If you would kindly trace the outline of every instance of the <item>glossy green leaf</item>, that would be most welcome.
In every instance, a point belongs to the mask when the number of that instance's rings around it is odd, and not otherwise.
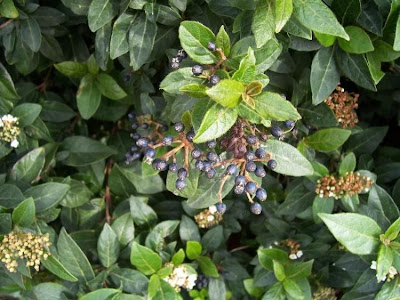
[[[98,109],[100,105],[101,99],[101,95],[100,91],[94,81],[94,79],[91,74],[86,74],[82,79],[76,96],[78,109],[81,115],[84,119],[88,119],[94,115]]]
[[[284,266],[282,264],[275,260],[273,260],[273,269],[275,277],[279,280],[277,281],[282,281],[286,278]]]
[[[178,70],[170,73],[166,76],[160,84],[160,89],[163,89],[165,92],[173,94],[180,94],[180,88],[187,85],[192,84],[201,84],[204,80],[204,79],[194,76],[192,72],[191,68],[182,68]]]
[[[15,100],[19,99],[19,97],[14,85],[13,81],[10,75],[4,65],[0,63],[0,90],[2,97],[7,98],[5,99]]]
[[[130,213],[125,213],[114,220],[111,226],[114,232],[117,236],[119,242],[121,246],[125,246],[134,239],[135,229],[133,219]]]
[[[131,215],[135,223],[139,225],[146,225],[149,227],[157,220],[157,216],[153,209],[145,203],[143,202],[143,198],[139,197],[131,196],[129,199],[130,209]]]
[[[257,47],[258,48],[262,47],[268,41],[273,38],[275,30],[274,11],[271,2],[267,0],[259,0],[256,7],[253,17],[251,28],[254,35]]]
[[[71,77],[75,77],[80,78],[87,74],[88,70],[87,69],[87,65],[82,63],[71,61],[66,61],[54,65],[57,70],[66,76]]]
[[[275,260],[285,265],[289,262],[289,259],[287,253],[282,250],[273,248],[268,248],[270,249],[260,249],[257,251],[258,259],[262,267],[268,270],[273,270],[273,260]]]
[[[18,122],[20,127],[24,127],[33,123],[39,115],[42,110],[42,106],[38,104],[32,103],[24,103],[15,107],[11,113],[13,116],[18,118]]]
[[[105,73],[101,73],[96,76],[96,79],[95,84],[98,90],[106,97],[113,100],[118,100],[127,96],[126,92],[122,89],[115,79],[114,79],[109,75]]]
[[[53,207],[60,203],[70,188],[70,185],[53,182],[46,183],[34,186],[28,189],[24,192],[24,196],[28,198],[28,197],[32,197],[35,202],[36,211],[41,212]]]
[[[12,168],[10,172],[10,178],[17,181],[22,181],[28,183],[34,182],[37,179],[41,172],[45,162],[45,149],[41,147],[32,150],[16,162]]]
[[[88,15],[88,24],[91,31],[95,32],[111,21],[115,16],[118,12],[118,1],[114,0],[93,0],[89,6]]]
[[[186,254],[189,259],[193,260],[200,256],[202,249],[202,247],[200,243],[196,241],[188,241],[186,244]]]
[[[110,274],[112,280],[117,286],[121,286],[123,291],[133,294],[140,294],[146,291],[149,281],[145,275],[138,271],[128,268],[120,268]]]
[[[110,55],[111,59],[115,59],[129,51],[129,46],[127,37],[128,35],[129,28],[136,18],[136,16],[124,11],[117,19],[114,23],[111,37],[110,46]]]
[[[323,213],[329,214],[332,213],[334,206],[335,201],[333,197],[328,198],[320,197],[318,194],[314,199],[312,206],[312,210],[313,218],[315,223],[320,223],[323,221],[319,218],[318,214]]]
[[[30,225],[34,222],[35,216],[35,206],[34,199],[31,197],[26,199],[17,206],[14,210],[12,214],[12,217],[13,223],[23,227],[26,227]]]
[[[274,2],[274,6],[275,26],[275,31],[276,33],[280,32],[290,18],[292,14],[293,8],[293,4],[292,0],[278,0]]]
[[[239,81],[245,85],[249,84],[251,82],[255,79],[256,73],[256,69],[255,65],[256,61],[254,54],[254,51],[250,48],[249,47],[248,53],[241,61],[238,70],[232,75],[232,79],[235,80]]]
[[[131,264],[135,266],[139,271],[146,275],[150,275],[158,271],[161,267],[161,262],[162,264],[161,258],[158,254],[148,248],[142,246],[135,242],[133,242],[131,248],[130,260]]]
[[[207,276],[217,278],[215,277],[219,277],[219,274],[217,269],[215,265],[209,257],[205,256],[198,256],[196,259],[202,272],[204,274]]]
[[[379,282],[386,279],[386,276],[389,271],[389,269],[392,265],[393,261],[393,256],[392,249],[389,247],[381,243],[378,253],[376,266],[377,276],[376,274],[378,283]]]
[[[187,95],[191,97],[200,98],[207,97],[207,93],[208,87],[202,84],[198,84],[194,83],[192,84],[188,84],[183,86],[178,90],[180,91]]]
[[[343,158],[339,166],[339,175],[341,176],[345,176],[347,172],[352,172],[355,170],[356,164],[356,158],[354,154],[355,153],[350,152]]]
[[[231,108],[237,106],[244,90],[244,87],[242,83],[238,81],[229,79],[222,80],[216,85],[206,91],[207,95],[212,99],[223,106]]]
[[[13,208],[15,207],[25,199],[24,196],[21,191],[16,185],[12,184],[4,184],[0,185],[0,206],[9,209],[9,208]]]
[[[293,120],[297,120],[301,118],[300,114],[299,114],[294,106],[290,102],[286,100],[280,95],[276,93],[268,92],[264,92],[254,98],[256,107],[256,111],[264,118],[273,120],[278,121]]]
[[[378,146],[384,138],[388,130],[388,127],[370,127],[351,135],[345,146],[346,150],[355,152],[355,154],[368,153],[372,153]]]
[[[352,24],[359,16],[361,11],[361,7],[360,0],[334,0],[332,3],[331,8],[337,17],[339,22],[343,25]]]
[[[22,39],[27,46],[34,52],[35,52],[39,51],[41,43],[41,32],[40,28],[38,24],[34,18],[28,18],[24,20],[21,20],[20,25],[20,30]]]
[[[64,280],[74,282],[78,281],[78,278],[71,274],[61,263],[58,259],[53,256],[55,255],[51,255],[46,259],[48,260],[42,260],[41,263],[46,269],[60,278]]]
[[[300,287],[294,280],[290,279],[285,279],[283,282],[283,286],[287,294],[294,298],[295,299],[304,299],[304,294]]]
[[[335,150],[344,144],[349,137],[351,133],[351,131],[343,129],[335,128],[329,128],[325,129],[322,129],[311,135],[306,137],[304,140],[304,142],[307,146],[322,152],[327,152]]]
[[[119,295],[121,294],[121,290],[112,288],[101,288],[94,291],[88,293],[79,298],[83,300],[89,300],[108,299],[119,299]]]
[[[101,262],[105,267],[109,267],[117,261],[119,254],[120,249],[117,235],[115,233],[109,224],[106,223],[103,228],[102,232],[100,234],[97,245],[97,251]]]
[[[178,265],[182,264],[185,258],[185,251],[183,249],[179,249],[179,251],[174,254],[172,258],[172,263],[173,261],[174,266],[178,266]]]
[[[221,26],[217,34],[216,39],[216,44],[218,48],[219,48],[224,52],[225,56],[229,56],[230,52],[231,46],[230,38],[224,27],[225,26]]]
[[[367,33],[362,29],[356,26],[349,26],[345,28],[345,29],[350,38],[349,41],[339,38],[338,41],[339,46],[345,51],[349,53],[360,54],[372,51],[375,49]]]

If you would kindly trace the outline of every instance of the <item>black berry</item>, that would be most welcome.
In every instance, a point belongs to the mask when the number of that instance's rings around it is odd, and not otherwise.
[[[253,182],[248,182],[245,186],[246,193],[247,192],[251,194],[254,194],[256,192],[257,188],[255,183]]]
[[[257,143],[258,142],[258,138],[254,135],[248,135],[246,138],[247,143],[251,145],[253,145]]]
[[[217,75],[212,75],[209,80],[209,82],[213,85],[215,85],[219,83],[220,79]]]
[[[255,153],[253,151],[249,150],[245,152],[244,158],[248,161],[250,161],[255,159]]]
[[[256,157],[259,158],[265,158],[267,154],[264,148],[258,148],[255,153]]]
[[[185,180],[181,179],[177,179],[175,183],[176,190],[177,188],[180,191],[184,189],[184,187],[185,189],[187,185]]]
[[[217,47],[215,42],[211,41],[209,42],[208,43],[208,49],[211,51],[215,51]]]
[[[256,192],[256,198],[260,200],[261,201],[265,201],[267,198],[267,194],[266,190],[262,188],[258,188]]]
[[[180,133],[184,131],[185,127],[181,122],[177,122],[179,123],[174,124],[174,128],[176,132]]]
[[[146,129],[150,128],[148,127],[150,126],[146,123],[143,123],[141,126],[141,128]]]
[[[257,202],[253,202],[255,203],[252,203],[250,209],[252,213],[257,215],[261,214],[262,210],[262,206]]]
[[[178,57],[179,57],[183,59],[185,59],[187,57],[187,53],[182,49],[180,49],[179,51],[178,49],[177,56]]]
[[[254,172],[256,170],[257,166],[253,161],[250,161],[246,163],[245,167],[246,171],[250,172]]]
[[[239,186],[235,186],[234,189],[234,193],[237,194],[243,194],[245,189],[246,188],[242,185],[237,185]]]
[[[135,113],[132,112],[128,114],[128,118],[129,120],[133,120],[137,118],[136,117]]]
[[[257,166],[256,170],[255,171],[255,175],[258,177],[262,178],[266,176],[266,172],[263,166]]]
[[[238,175],[235,179],[235,185],[237,186],[241,185],[239,186],[244,186],[246,181],[246,180],[245,176],[241,175]]]
[[[196,149],[192,150],[191,155],[193,159],[197,159],[201,156],[202,152],[199,148],[194,148]]]
[[[136,123],[132,123],[131,126],[131,128],[134,130],[138,128],[139,126],[139,124],[135,122]]]
[[[226,205],[223,203],[217,203],[216,206],[217,212],[221,214],[224,214],[226,210]]]
[[[295,121],[291,120],[288,120],[284,122],[285,127],[287,128],[291,128],[295,125]]]
[[[153,159],[155,157],[156,153],[156,151],[155,150],[151,148],[147,148],[145,151],[144,156],[148,159]]]
[[[186,178],[188,174],[187,170],[184,168],[180,168],[177,173],[177,175],[178,179],[182,179],[182,180]]]
[[[272,159],[270,160],[269,160],[267,164],[268,168],[272,169],[272,170],[276,168],[277,166],[277,161]]]
[[[152,164],[153,169],[160,171],[164,171],[168,168],[168,164],[165,160],[161,159],[158,159],[158,158],[154,160]]]
[[[271,128],[271,133],[274,137],[279,138],[282,136],[283,132],[281,128],[279,127],[274,126],[272,127]]]
[[[212,162],[216,162],[218,161],[218,157],[217,153],[213,152],[208,152],[206,156],[208,160]]]
[[[199,160],[197,160],[195,164],[196,169],[197,169],[201,171],[203,170],[204,166],[204,165],[203,161]]]
[[[227,168],[225,173],[227,174],[225,175],[234,175],[236,174],[238,170],[236,165],[234,164],[230,164]]]
[[[212,140],[207,142],[207,147],[211,149],[215,148],[217,144],[216,140]]]
[[[141,135],[137,133],[132,134],[130,135],[132,139],[137,140],[142,137],[141,136]]]
[[[145,138],[140,138],[136,141],[136,145],[141,148],[144,148],[148,146],[148,140]]]
[[[173,137],[168,135],[164,137],[163,137],[162,141],[163,145],[168,146],[172,144],[173,138]]]
[[[206,176],[210,179],[212,179],[214,176],[215,178],[216,172],[214,168],[211,168],[207,173],[206,171]]]
[[[192,128],[191,130],[187,132],[186,137],[186,139],[190,142],[192,142],[195,136],[195,133]]]
[[[206,172],[210,171],[212,167],[211,162],[207,161],[203,161],[203,171]]]
[[[171,163],[169,166],[169,171],[173,172],[173,173],[177,172],[178,168],[179,170],[179,165],[176,163]]]
[[[192,67],[192,71],[193,75],[198,76],[202,74],[203,72],[203,67],[199,65],[196,65]]]

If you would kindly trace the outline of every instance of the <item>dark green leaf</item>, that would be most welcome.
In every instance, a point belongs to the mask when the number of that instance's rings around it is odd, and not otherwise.
[[[114,23],[112,33],[110,44],[110,55],[111,59],[115,59],[128,52],[129,48],[128,39],[127,39],[129,28],[136,18],[136,16],[128,12],[123,12],[117,19]]]
[[[116,235],[121,246],[125,246],[129,243],[134,239],[135,228],[134,226],[133,219],[130,213],[126,213],[115,219],[111,226]]]
[[[205,256],[200,256],[196,258],[196,259],[203,274],[210,277],[215,277],[213,278],[219,277],[219,274],[217,269],[215,265],[209,257]]]
[[[183,242],[192,241],[200,241],[200,236],[199,229],[196,223],[190,218],[184,215],[182,215],[182,220],[181,218],[179,233],[180,237]]]
[[[206,251],[210,253],[213,252],[218,249],[223,241],[224,237],[223,236],[223,230],[222,226],[216,226],[205,233],[201,241],[201,243],[203,247]]]
[[[111,279],[117,286],[121,286],[122,290],[128,293],[135,294],[140,294],[146,291],[147,287],[149,281],[146,276],[139,272],[135,270],[127,268],[122,268],[117,270],[110,274]]]
[[[67,62],[63,62],[54,65],[57,70],[63,74],[69,77],[75,77],[80,78],[87,74],[88,70],[87,69],[87,65],[82,63],[71,61],[65,61]]]
[[[118,237],[110,226],[106,223],[103,228],[102,232],[100,234],[97,245],[97,251],[101,262],[104,266],[108,268],[117,261],[119,254],[120,247],[119,246]]]
[[[53,256],[55,255],[51,255],[46,259],[48,260],[42,260],[41,263],[46,269],[60,278],[69,281],[74,282],[78,281],[78,278],[71,274],[61,263],[58,259]]]
[[[262,47],[268,41],[273,38],[275,30],[274,13],[273,7],[271,2],[267,0],[259,0],[256,7],[253,17],[251,28],[254,35],[257,47],[258,48]]]
[[[2,97],[8,99],[12,100],[16,100],[20,98],[19,97],[15,88],[14,84],[10,75],[7,71],[7,69],[0,62],[0,92]]]
[[[89,300],[110,299],[119,299],[120,293],[121,295],[121,290],[117,289],[109,288],[101,288],[83,295],[83,296],[79,298],[83,300]]]
[[[31,197],[26,199],[17,206],[14,210],[12,214],[12,217],[13,223],[23,227],[26,227],[32,224],[35,218],[35,206],[34,199]]]
[[[24,196],[20,190],[16,185],[12,184],[4,184],[0,185],[0,206],[5,208],[7,209],[16,207],[16,206],[24,200]]]
[[[49,182],[32,187],[26,190],[24,194],[25,198],[32,197],[35,202],[36,211],[41,212],[53,207],[57,205],[63,198],[66,194],[70,187],[69,185],[58,183],[53,182]]]
[[[9,234],[12,228],[12,217],[10,213],[0,213],[0,234],[4,235]]]
[[[329,128],[325,129],[322,129],[311,135],[306,137],[304,140],[304,142],[307,146],[322,152],[327,152],[335,150],[341,146],[349,137],[352,131],[336,128]]]
[[[363,27],[367,30],[379,36],[382,36],[382,32],[383,22],[382,17],[374,0],[361,0],[361,13],[357,19],[357,22]]]
[[[339,46],[345,51],[349,53],[360,54],[372,51],[375,49],[368,35],[365,31],[360,28],[356,26],[349,26],[345,28],[345,29],[350,38],[350,42],[340,38],[339,37],[338,42]]]
[[[145,224],[149,227],[157,220],[157,216],[153,209],[145,203],[142,201],[146,198],[134,197],[136,196],[131,196],[129,199],[131,215],[135,223],[139,225],[143,225]]]
[[[100,105],[101,99],[101,95],[100,91],[95,83],[92,75],[88,74],[82,78],[76,97],[77,101],[78,109],[81,115],[84,119],[88,119],[94,115],[98,109]]]
[[[318,196],[317,195],[314,199],[312,207],[313,217],[315,222],[317,223],[321,223],[321,219],[318,216],[319,213],[325,213],[329,214],[332,213],[334,206],[334,199],[332,198],[322,198]]]
[[[34,52],[38,52],[40,48],[41,42],[41,33],[40,28],[38,24],[34,18],[28,18],[24,20],[21,20],[20,25],[21,37],[25,44]]]
[[[324,102],[320,104],[315,106],[309,105],[303,107],[299,107],[298,110],[306,123],[318,127],[335,127],[338,123],[333,112]]]
[[[118,83],[109,75],[105,73],[101,73],[96,76],[96,81],[95,81],[97,89],[105,96],[110,99],[114,100],[118,100],[127,96],[126,92],[122,89]]]
[[[12,168],[10,172],[10,178],[17,181],[23,181],[27,183],[33,182],[37,179],[41,172],[45,162],[45,152],[44,148],[40,147],[33,150],[28,153],[16,162]]]
[[[341,176],[345,176],[347,172],[352,172],[355,170],[356,164],[356,158],[354,154],[355,153],[350,152],[343,158],[339,166],[339,175]]]
[[[161,257],[156,253],[151,250],[150,249],[140,245],[133,241],[131,248],[130,262],[141,272],[146,275],[150,275],[154,273],[160,269],[162,264]]]
[[[360,14],[361,10],[361,7],[360,0],[334,0],[332,3],[331,8],[332,10],[336,15],[340,23],[343,25],[354,23],[354,20],[356,20]]]
[[[388,127],[371,127],[351,135],[345,146],[346,150],[355,152],[355,154],[372,153],[376,149],[383,139],[388,131]]]
[[[118,12],[118,1],[114,0],[93,0],[89,6],[88,15],[88,24],[91,31],[95,32],[111,21],[115,16]]]

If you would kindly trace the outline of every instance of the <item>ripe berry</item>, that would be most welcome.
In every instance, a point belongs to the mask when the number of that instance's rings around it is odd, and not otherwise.
[[[156,151],[155,150],[151,148],[147,148],[145,151],[144,155],[146,158],[147,159],[153,159],[155,156],[156,155]]]
[[[186,139],[190,142],[192,142],[194,137],[195,137],[195,133],[192,128],[191,130],[187,132],[186,137]]]
[[[238,170],[236,165],[234,164],[230,164],[227,168],[225,173],[227,174],[225,175],[231,175],[231,176],[236,174]]]
[[[295,125],[295,121],[291,120],[288,120],[284,122],[285,127],[287,128],[291,128]]]
[[[168,164],[165,160],[161,159],[158,159],[158,158],[154,160],[152,164],[153,169],[160,171],[164,171],[168,168]]]
[[[137,133],[132,134],[130,135],[132,139],[137,140],[142,137],[141,136],[141,135]]]
[[[238,194],[243,194],[245,189],[246,188],[242,185],[238,185],[234,187],[234,193],[240,195]]]
[[[184,189],[184,187],[185,189],[187,185],[185,180],[183,179],[177,179],[175,183],[176,190],[177,188],[180,191]]]
[[[216,162],[218,161],[218,157],[217,153],[213,152],[208,152],[206,156],[208,160],[212,162]]]
[[[216,49],[216,43],[212,41],[208,42],[208,49],[211,51],[215,51]]]
[[[217,203],[216,206],[217,212],[220,214],[224,214],[226,210],[226,205],[223,203]]]
[[[177,172],[178,168],[179,170],[179,165],[176,163],[171,163],[169,166],[169,171],[173,172],[173,173]]]
[[[198,76],[202,74],[203,72],[203,67],[199,65],[195,65],[192,67],[192,71],[193,75]]]
[[[203,171],[206,172],[210,171],[212,167],[211,162],[207,161],[203,161]]]
[[[209,80],[209,82],[213,85],[215,85],[219,83],[220,79],[217,75],[212,75]]]
[[[163,145],[168,146],[172,144],[173,138],[172,136],[168,135],[164,137],[163,137],[162,141]]]
[[[162,124],[161,130],[162,132],[166,132],[169,128],[169,126],[165,124]]]
[[[249,150],[245,153],[244,157],[247,161],[251,161],[255,159],[255,155],[253,151]]]
[[[207,173],[206,171],[206,176],[210,179],[211,179],[215,176],[216,172],[214,168],[211,168]]]
[[[199,148],[194,148],[196,149],[192,150],[191,155],[193,159],[197,159],[201,156],[202,152]]]
[[[257,215],[261,214],[262,210],[262,206],[257,202],[253,202],[255,203],[252,203],[250,209],[252,213]]]
[[[184,131],[185,127],[181,122],[177,122],[179,123],[174,124],[174,128],[176,132],[180,133]]]
[[[130,148],[131,152],[139,151],[138,150],[139,148],[135,145],[131,146],[131,150]]]
[[[256,170],[255,171],[255,175],[258,177],[262,178],[266,176],[266,172],[263,166],[257,166]]]
[[[177,69],[180,67],[179,61],[174,61],[174,58],[171,63],[171,68],[176,70]]]
[[[145,138],[140,138],[136,141],[136,145],[141,148],[143,148],[147,147],[148,143],[148,140]]]
[[[253,182],[248,182],[245,186],[246,193],[247,192],[251,194],[254,194],[256,192],[257,188],[255,183]]]
[[[138,128],[139,126],[139,124],[135,122],[136,123],[132,123],[131,126],[131,128],[134,130]]]
[[[245,167],[246,171],[250,172],[254,172],[256,170],[257,166],[253,161],[250,161],[246,163]]]
[[[130,120],[134,120],[136,117],[135,113],[133,112],[129,113],[128,114],[128,119]]]
[[[183,59],[185,59],[187,57],[187,53],[182,49],[180,49],[179,51],[178,49],[177,56],[178,57],[179,57]]]
[[[199,160],[197,160],[195,164],[196,169],[197,169],[201,171],[203,170],[204,166],[204,165],[203,161]]]
[[[207,142],[207,147],[211,149],[216,147],[217,143],[216,140],[212,140]]]
[[[143,123],[141,126],[141,128],[146,129],[148,129],[149,125],[147,123]]]
[[[188,174],[187,170],[184,168],[180,168],[177,173],[177,175],[178,179],[182,179],[182,180],[186,178]]]
[[[271,133],[274,137],[279,138],[282,136],[283,132],[281,128],[279,127],[274,126],[272,127],[271,128]]]
[[[267,198],[267,194],[266,190],[262,188],[258,188],[256,192],[256,197],[261,201],[265,201]]]
[[[259,158],[265,158],[267,154],[264,148],[258,148],[255,153],[256,157]]]
[[[235,179],[235,185],[238,186],[244,186],[246,181],[245,176],[241,175],[238,175]]]
[[[269,160],[267,164],[268,168],[272,169],[272,170],[276,168],[277,166],[277,161],[275,160],[271,160],[273,159]]]
[[[253,145],[257,143],[258,142],[258,138],[254,135],[248,135],[246,138],[247,143],[251,145]]]

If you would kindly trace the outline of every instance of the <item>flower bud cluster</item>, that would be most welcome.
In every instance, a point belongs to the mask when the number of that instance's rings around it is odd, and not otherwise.
[[[359,94],[345,92],[345,90],[339,86],[338,86],[334,92],[324,101],[330,108],[334,113],[336,118],[343,128],[350,127],[354,127],[358,123],[358,119],[357,115],[355,111],[358,107],[358,102]]]
[[[282,241],[282,245],[289,248],[290,253],[289,256],[290,259],[295,260],[303,256],[303,252],[300,250],[301,244],[293,240],[289,239]]]
[[[10,144],[11,147],[16,148],[18,147],[19,143],[17,140],[17,138],[20,133],[20,129],[18,126],[18,118],[12,116],[12,115],[8,114],[3,116],[2,116],[0,120],[0,140]]]
[[[34,267],[35,271],[39,271],[39,267],[42,257],[45,261],[51,253],[44,249],[48,247],[52,244],[49,241],[49,234],[41,235],[37,235],[30,233],[17,233],[11,232],[3,238],[0,244],[0,258],[1,262],[5,263],[6,268],[11,272],[15,272],[18,265],[18,260],[21,259],[26,260],[26,267]]]
[[[222,214],[217,211],[217,207],[214,205],[200,212],[200,213],[194,216],[195,220],[200,228],[208,228],[218,224],[222,221]]]
[[[313,300],[335,300],[337,299],[336,295],[336,291],[332,288],[328,287],[320,287],[313,295]]]
[[[326,176],[321,178],[317,181],[317,187],[315,191],[321,198],[333,197],[337,199],[341,198],[343,195],[347,194],[351,196],[355,194],[358,194],[364,191],[368,191],[374,182],[371,178],[361,175],[360,173],[348,172],[345,176],[341,177],[330,176]]]
[[[187,290],[192,290],[196,283],[197,278],[197,274],[193,274],[189,273],[188,268],[184,265],[182,264],[174,268],[171,274],[168,275],[164,280],[170,284],[177,292],[180,292],[181,288],[183,288]]]
[[[388,281],[388,282],[394,279],[395,276],[399,274],[398,273],[396,269],[392,265],[389,269],[388,273],[386,275],[382,280],[383,281]],[[371,269],[376,270],[377,268],[377,263],[376,261],[372,261],[370,268]]]

